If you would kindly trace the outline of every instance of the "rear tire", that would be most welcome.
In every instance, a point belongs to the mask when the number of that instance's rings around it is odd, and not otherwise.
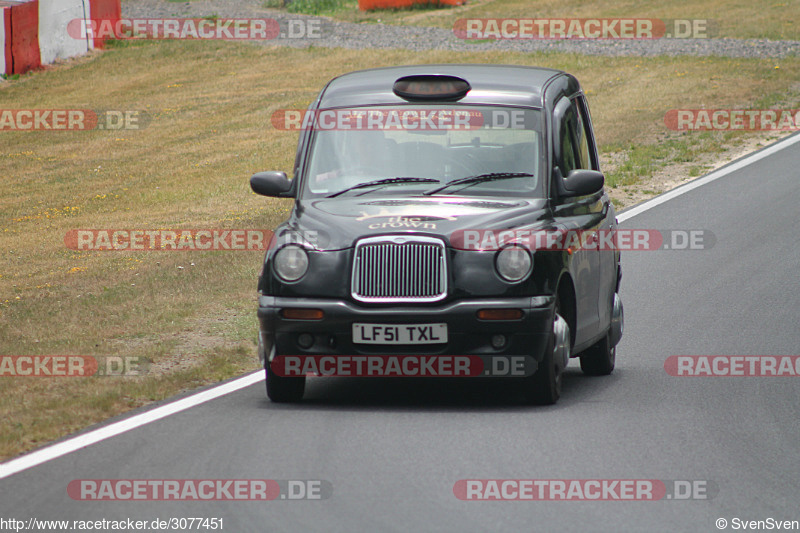
[[[304,393],[306,377],[285,377],[279,376],[271,370],[268,360],[265,364],[266,380],[266,387],[267,395],[272,402],[279,403],[293,403],[301,401]]]

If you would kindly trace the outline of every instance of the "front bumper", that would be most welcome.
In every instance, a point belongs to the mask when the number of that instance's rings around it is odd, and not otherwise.
[[[401,354],[502,356],[521,355],[531,356],[539,363],[542,359],[545,347],[553,330],[553,315],[554,297],[548,296],[470,300],[461,300],[433,306],[411,306],[379,307],[363,306],[347,301],[305,298],[285,298],[261,295],[259,299],[258,315],[260,326],[260,356],[263,360],[269,355],[384,355]],[[448,342],[440,344],[412,345],[374,345],[353,343],[352,324],[358,323],[396,324],[448,323]],[[522,318],[515,320],[480,320],[476,313],[483,309],[506,309],[510,308],[523,310]],[[325,318],[318,320],[285,319],[280,311],[287,308],[310,308],[322,310]],[[310,347],[304,349],[297,341],[302,333],[312,334],[314,341]],[[493,335],[505,335],[505,345],[496,349],[491,342]]]

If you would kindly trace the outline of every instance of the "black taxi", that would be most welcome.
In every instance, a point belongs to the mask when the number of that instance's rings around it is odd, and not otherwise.
[[[268,398],[279,403],[302,400],[307,375],[428,375],[501,376],[514,382],[528,403],[553,404],[560,396],[562,375],[571,357],[579,357],[582,371],[593,376],[612,373],[617,345],[622,335],[623,311],[620,296],[620,253],[610,237],[617,226],[614,208],[606,194],[587,100],[577,79],[564,71],[518,66],[457,64],[390,67],[353,72],[331,80],[302,114],[293,116],[300,134],[291,180],[280,171],[259,172],[249,179],[252,190],[261,195],[295,199],[289,219],[276,229],[258,281],[259,356],[265,367]],[[393,358],[398,374],[378,372]]]

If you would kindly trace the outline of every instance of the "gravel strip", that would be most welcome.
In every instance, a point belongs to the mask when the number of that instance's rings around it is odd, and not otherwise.
[[[406,49],[415,51],[436,50],[473,51],[562,52],[610,56],[647,56],[666,55],[717,56],[743,58],[780,58],[800,55],[800,41],[775,41],[756,39],[716,39],[599,40],[501,40],[490,42],[471,42],[457,38],[452,31],[438,28],[376,24],[357,24],[261,8],[262,2],[255,0],[198,0],[182,3],[167,2],[163,0],[122,0],[123,18],[196,18],[214,15],[224,18],[273,18],[279,22],[282,35],[287,35],[291,24],[298,29],[297,20],[317,20],[319,25],[319,38],[279,38],[258,42],[268,46],[307,47],[311,46],[354,49]]]

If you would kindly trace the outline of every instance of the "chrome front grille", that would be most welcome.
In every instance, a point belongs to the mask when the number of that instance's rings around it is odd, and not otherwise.
[[[446,250],[443,241],[434,238],[413,236],[383,236],[363,239],[356,244],[351,286],[351,292],[354,299],[366,302],[431,302],[443,299],[447,292]]]

